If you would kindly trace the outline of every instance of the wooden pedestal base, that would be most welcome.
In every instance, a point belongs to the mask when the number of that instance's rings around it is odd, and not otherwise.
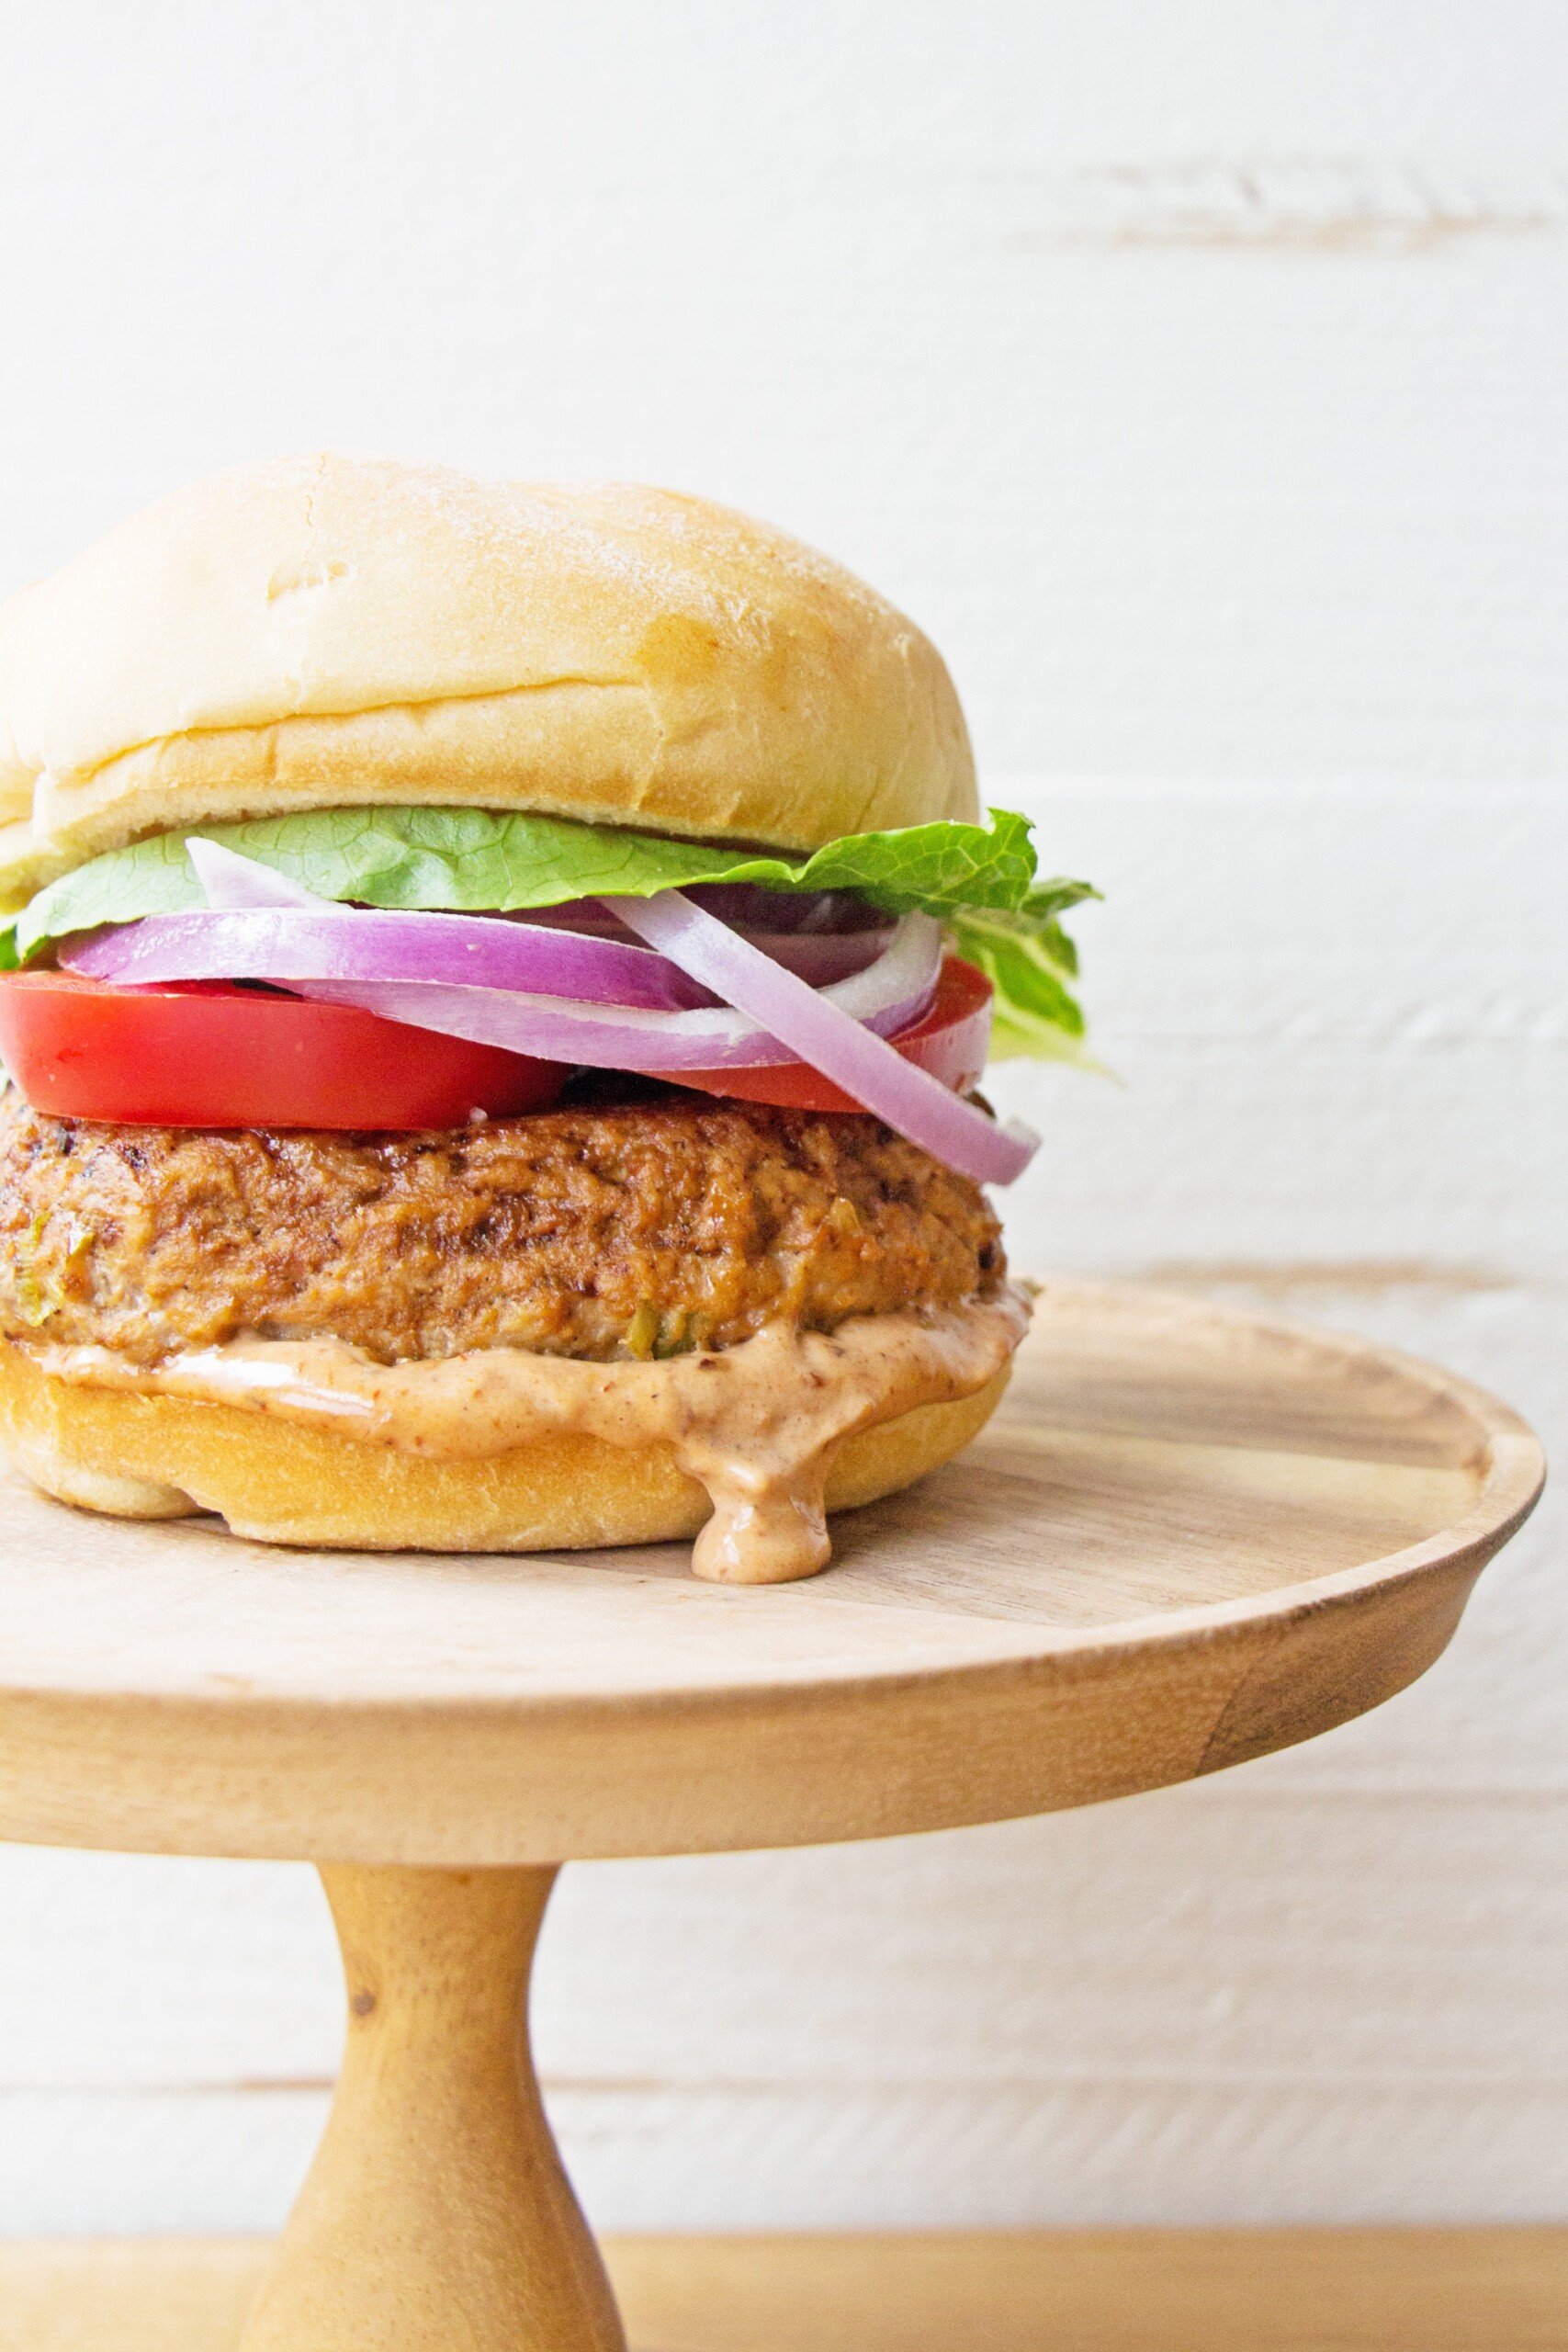
[[[534,1951],[555,1872],[547,1868],[466,1871],[335,1866],[321,1870],[343,1951],[350,2010],[344,2063],[326,2132],[243,2341],[243,2352],[366,2352],[395,2343],[400,2352],[453,2352],[456,2314],[467,2352],[624,2352],[625,2340],[603,2265],[559,2161],[542,2107],[527,2039],[527,1989]]]

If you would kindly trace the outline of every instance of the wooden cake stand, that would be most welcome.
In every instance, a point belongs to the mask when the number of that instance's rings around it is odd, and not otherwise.
[[[326,2134],[244,2339],[251,2352],[608,2352],[624,2339],[601,2264],[550,2140],[526,2043],[526,1980],[544,1907],[559,1861],[866,1838],[1079,1805],[1204,1774],[1314,1736],[1386,1700],[1440,1655],[1479,1570],[1529,1512],[1544,1475],[1539,1445],[1516,1416],[1466,1383],[1371,1345],[1236,1316],[1133,1287],[1063,1283],[1046,1292],[1007,1403],[972,1451],[912,1491],[836,1521],[836,1565],[810,1583],[740,1590],[694,1582],[684,1548],[525,1558],[310,1555],[243,1544],[206,1521],[110,1525],[15,1487],[7,1496],[0,1653],[0,1834],[28,1841],[318,1861],[339,1929],[348,1984],[347,2053]]]

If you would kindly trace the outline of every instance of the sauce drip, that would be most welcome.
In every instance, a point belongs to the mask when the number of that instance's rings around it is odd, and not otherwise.
[[[706,1488],[714,1511],[694,1545],[694,1572],[710,1581],[774,1583],[815,1574],[830,1557],[823,1493],[830,1459],[840,1441],[921,1407],[976,1395],[1005,1367],[1027,1327],[1029,1300],[1011,1286],[963,1306],[852,1317],[829,1334],[773,1323],[736,1347],[655,1363],[592,1363],[501,1347],[444,1359],[381,1365],[342,1340],[239,1340],[217,1348],[177,1354],[148,1371],[97,1345],[33,1351],[47,1373],[73,1383],[152,1391],[274,1414],[434,1458],[477,1460],[515,1449],[547,1430],[573,1430],[629,1449],[667,1444],[682,1471]]]

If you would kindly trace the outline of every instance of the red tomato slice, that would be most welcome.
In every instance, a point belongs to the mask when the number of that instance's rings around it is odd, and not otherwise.
[[[944,958],[934,998],[925,1015],[889,1041],[904,1058],[929,1071],[954,1091],[964,1092],[977,1081],[985,1068],[991,1024],[992,984],[976,967],[955,956]],[[807,1065],[799,1062],[751,1069],[670,1074],[671,1083],[747,1101],[821,1112],[853,1112],[863,1107],[832,1081]]]
[[[557,1097],[568,1073],[565,1068],[387,1020],[363,1010],[210,982],[127,989],[62,972],[0,973],[0,1052],[22,1094],[36,1110],[55,1115],[121,1123],[209,1128],[412,1129],[462,1125],[475,1109],[501,1117],[543,1107]]]

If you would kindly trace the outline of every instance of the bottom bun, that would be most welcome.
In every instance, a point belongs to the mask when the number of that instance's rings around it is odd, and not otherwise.
[[[17,1347],[0,1342],[0,1435],[14,1464],[39,1488],[68,1504],[119,1517],[153,1519],[217,1512],[235,1533],[258,1541],[310,1547],[451,1552],[526,1552],[646,1544],[694,1537],[711,1513],[706,1491],[680,1470],[667,1444],[622,1447],[578,1432],[550,1431],[511,1452],[479,1459],[436,1460],[231,1405],[72,1383],[44,1370]],[[979,1391],[958,1400],[921,1406],[841,1442],[826,1480],[829,1511],[858,1507],[900,1489],[959,1453],[982,1429],[1007,1387],[1007,1365]]]

